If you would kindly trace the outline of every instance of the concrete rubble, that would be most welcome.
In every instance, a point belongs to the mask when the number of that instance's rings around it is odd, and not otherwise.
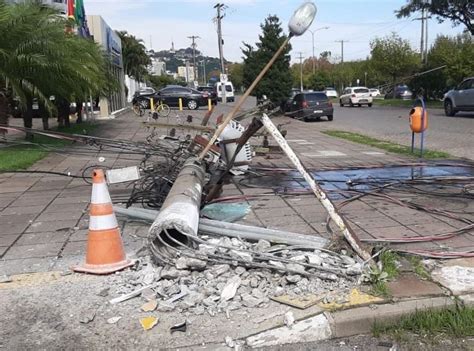
[[[267,307],[271,297],[286,295],[293,296],[316,295],[337,291],[345,292],[356,284],[361,265],[352,257],[328,251],[295,249],[289,246],[279,245],[271,245],[268,241],[262,240],[253,243],[242,240],[232,240],[228,238],[209,238],[196,250],[207,252],[212,245],[224,246],[228,249],[214,248],[232,256],[237,253],[241,253],[244,248],[251,252],[264,252],[274,257],[275,261],[270,260],[269,268],[245,267],[237,262],[211,262],[183,256],[176,259],[173,265],[157,266],[149,256],[143,257],[135,270],[125,272],[120,276],[124,283],[116,293],[122,295],[110,301],[124,301],[124,297],[142,295],[142,300],[150,301],[143,306],[143,302],[137,302],[137,308],[162,312],[178,312],[187,315],[204,315],[214,316],[219,313],[228,314],[243,308],[254,308]],[[327,296],[327,302],[345,299],[342,293],[333,297]],[[317,273],[317,266],[337,273]],[[246,253],[250,259],[243,261],[252,264],[252,254]],[[284,318],[292,325],[290,315]]]

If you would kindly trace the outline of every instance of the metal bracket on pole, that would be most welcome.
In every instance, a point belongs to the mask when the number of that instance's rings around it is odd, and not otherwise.
[[[348,224],[338,212],[333,204],[326,194],[305,168],[295,153],[288,144],[287,142],[278,129],[266,114],[263,114],[262,119],[263,124],[268,131],[279,145],[284,152],[302,175],[311,188],[317,198],[327,211],[330,217],[336,224],[342,232],[345,238],[357,254],[363,259],[367,261],[371,261],[371,255],[363,249],[359,240],[355,234],[351,230]]]

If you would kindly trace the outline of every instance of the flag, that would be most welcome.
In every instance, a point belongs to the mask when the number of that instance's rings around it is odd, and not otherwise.
[[[75,17],[75,11],[74,0],[67,0],[67,17],[71,19],[74,19]]]

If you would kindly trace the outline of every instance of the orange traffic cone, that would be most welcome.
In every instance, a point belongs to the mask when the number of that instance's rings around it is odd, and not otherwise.
[[[93,180],[90,210],[90,216],[86,260],[85,264],[72,267],[73,271],[97,274],[109,274],[121,270],[134,264],[134,261],[127,259],[125,254],[121,237],[111,200],[105,181],[103,170],[97,169],[93,171]]]

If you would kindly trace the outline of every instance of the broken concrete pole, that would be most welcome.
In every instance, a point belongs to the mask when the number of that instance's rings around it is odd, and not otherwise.
[[[280,147],[297,169],[311,188],[316,197],[326,210],[330,217],[339,228],[347,241],[358,255],[363,259],[367,261],[371,261],[371,256],[362,246],[358,238],[352,231],[347,222],[337,211],[334,205],[320,186],[305,168],[295,153],[277,128],[266,114],[263,114],[262,121],[265,127],[279,145]]]
[[[188,240],[187,236],[197,236],[199,221],[199,210],[201,202],[202,189],[205,178],[205,174],[204,163],[194,158],[189,158],[185,163],[178,175],[164,202],[158,215],[150,228],[149,235],[149,240],[151,251],[157,260],[162,261],[162,255],[159,250],[167,250],[167,245],[175,247],[180,244],[188,245]]]
[[[201,218],[199,221],[198,231],[202,233],[218,236],[226,236],[245,239],[253,241],[260,241],[257,251],[263,251],[270,247],[267,243],[291,245],[301,245],[308,248],[317,249],[323,248],[330,242],[324,238],[297,233],[239,224]],[[125,208],[114,205],[114,211],[118,214],[140,219],[152,221],[159,215],[158,211],[139,208]],[[213,246],[208,246],[208,250],[213,250]],[[203,245],[203,249],[207,248]]]

